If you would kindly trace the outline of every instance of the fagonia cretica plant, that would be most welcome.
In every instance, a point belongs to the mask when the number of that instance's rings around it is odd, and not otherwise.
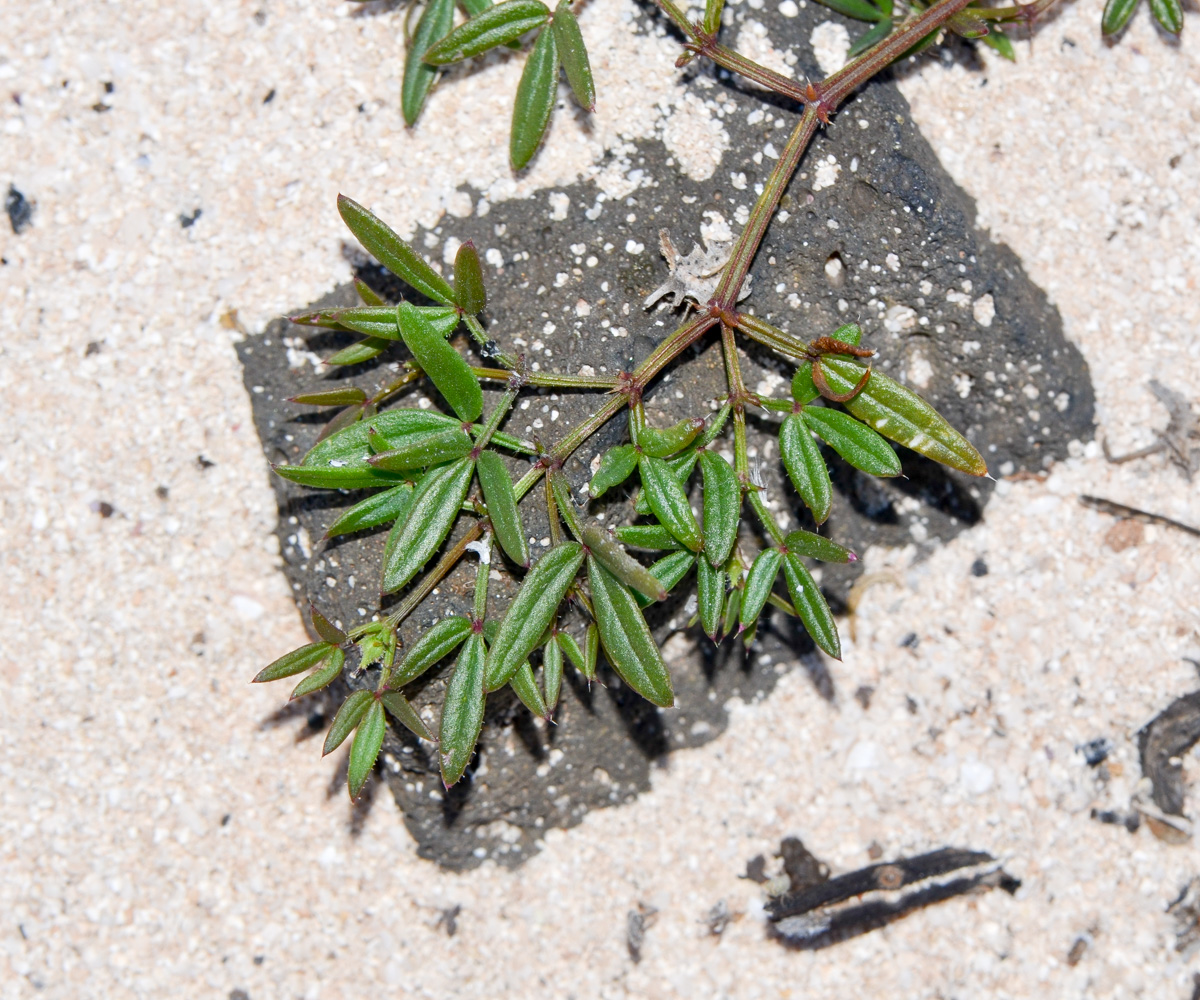
[[[459,246],[450,278],[444,277],[369,210],[344,195],[337,200],[341,218],[363,247],[418,295],[392,305],[359,281],[360,306],[307,313],[295,322],[364,336],[327,360],[332,366],[362,363],[401,343],[408,356],[397,377],[372,397],[359,388],[330,388],[295,397],[301,403],[340,408],[300,464],[275,467],[279,476],[315,490],[372,490],[327,526],[330,538],[388,526],[380,590],[396,602],[373,620],[344,631],[314,608],[310,614],[318,640],[284,655],[257,674],[259,683],[302,675],[293,699],[327,688],[349,667],[372,682],[346,697],[328,729],[325,754],[351,739],[347,786],[357,798],[376,763],[390,717],[436,748],[447,786],[461,780],[476,748],[488,694],[508,686],[537,717],[552,718],[568,664],[591,683],[603,658],[625,685],[664,710],[675,703],[671,677],[644,610],[684,588],[695,597],[692,623],[716,644],[737,637],[749,645],[767,605],[798,618],[817,646],[832,658],[841,654],[836,620],[811,571],[811,561],[849,563],[856,555],[817,531],[782,531],[769,511],[747,444],[747,415],[767,413],[787,478],[819,528],[830,515],[833,488],[818,439],[858,470],[884,478],[902,473],[893,442],[971,476],[988,475],[980,453],[921,397],[872,366],[873,353],[854,323],[797,337],[742,309],[749,269],[782,197],[814,135],[861,85],[892,64],[950,34],[987,38],[1011,56],[996,27],[1006,22],[1030,23],[1053,2],[986,8],[967,0],[939,0],[931,5],[827,0],[832,9],[875,23],[848,64],[821,82],[796,83],[742,56],[719,42],[724,0],[710,0],[695,23],[670,0],[656,2],[683,40],[678,66],[702,57],[794,103],[796,123],[716,281],[715,288],[640,364],[612,375],[545,373],[503,348],[515,332],[484,328],[486,293],[479,256],[470,240]],[[401,96],[405,118],[414,122],[442,66],[536,34],[515,99],[509,154],[516,170],[528,163],[544,137],[563,71],[580,106],[591,108],[596,94],[578,23],[565,2],[553,11],[537,0],[463,3],[469,17],[456,28],[454,0],[429,0],[411,37]],[[713,337],[720,341],[726,385],[717,405],[667,428],[647,420],[642,396],[686,351]],[[593,412],[553,444],[525,441],[504,430],[521,395],[545,390],[595,393]],[[443,617],[402,646],[398,629],[463,559],[477,567],[470,613]],[[789,399],[767,398],[746,388],[737,346],[748,339],[795,364]],[[563,464],[602,427],[620,417],[628,424],[628,442],[604,451],[581,502],[568,486]],[[449,669],[439,721],[428,726],[404,691],[432,669]],[[633,524],[602,523],[591,507],[607,490],[637,484]],[[548,515],[550,544],[534,557],[519,504],[535,490]],[[515,595],[499,615],[488,590],[499,564],[520,581]],[[402,405],[405,394],[427,379],[449,412]],[[477,359],[466,358],[449,339],[464,326]]]

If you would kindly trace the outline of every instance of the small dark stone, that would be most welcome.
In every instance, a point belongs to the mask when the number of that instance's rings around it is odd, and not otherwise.
[[[106,94],[111,94],[115,91],[115,87],[114,83],[110,81],[106,81],[103,85]]]
[[[756,855],[747,862],[746,871],[742,878],[761,884],[767,882],[767,877],[765,873],[766,859],[762,854]]]
[[[221,826],[224,827],[228,825],[231,819],[231,813],[227,813],[222,816],[220,823]]]
[[[115,508],[109,503],[105,501],[94,501],[90,506],[93,511],[103,518],[109,518],[115,513]]]
[[[902,647],[916,649],[919,644],[919,638],[915,632],[909,632],[904,637],[899,644]]]
[[[276,89],[272,87],[262,100],[262,102],[264,105],[269,103],[275,99],[276,93]]]
[[[875,688],[868,685],[860,685],[855,692],[854,696],[864,710],[869,709],[871,701]]]
[[[8,215],[13,232],[18,235],[31,224],[33,211],[31,204],[20,191],[10,184],[5,201],[5,209]]]
[[[169,497],[169,488],[164,485],[159,485],[155,491],[156,496],[161,500],[167,500]]]
[[[1112,741],[1104,737],[1099,737],[1077,747],[1077,751],[1081,753],[1088,766],[1095,767],[1105,760],[1114,748]]]
[[[978,558],[971,564],[971,572],[973,576],[980,577],[987,575],[989,571],[987,564],[982,558]]]
[[[230,1000],[250,1000],[248,992],[243,989],[238,988],[231,991],[228,996]]]
[[[909,713],[913,715],[917,713],[919,706],[917,701],[909,695],[905,695],[905,701],[906,707]]]
[[[253,963],[257,966],[261,966],[265,960],[265,955],[260,954],[253,957]]]
[[[91,106],[91,107],[94,112],[99,113],[105,113],[111,109],[111,106],[106,104],[102,101],[98,101]]]
[[[785,873],[789,877],[790,891],[799,891],[827,881],[829,877],[829,867],[812,854],[798,837],[787,837],[781,841],[779,855],[782,860]]]
[[[203,454],[197,456],[196,461],[198,467],[202,472],[216,465],[216,463],[208,459]]]
[[[97,355],[102,351],[102,341],[91,341],[86,345],[85,352],[85,357]]]
[[[192,227],[202,215],[202,208],[196,207],[190,216],[184,212],[179,215],[179,221],[181,228],[187,229]]]

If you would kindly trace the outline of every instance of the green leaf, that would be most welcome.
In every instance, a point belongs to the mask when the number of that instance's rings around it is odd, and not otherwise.
[[[804,503],[808,506],[818,524],[823,523],[829,516],[832,504],[832,486],[825,461],[805,422],[799,414],[793,414],[784,421],[781,427],[779,441],[782,460],[789,477]]]
[[[531,562],[527,539],[520,515],[512,481],[503,460],[497,453],[484,450],[477,459],[477,473],[489,515],[498,540],[505,553],[520,566],[528,567]]]
[[[392,487],[402,480],[399,475],[376,470],[368,466],[339,468],[335,467],[315,468],[303,465],[299,466],[272,466],[273,470],[281,477],[304,486],[329,489],[352,489],[376,487]]]
[[[726,562],[736,540],[741,510],[741,489],[734,470],[725,459],[710,450],[705,450],[700,453],[699,461],[703,478],[703,525],[704,547],[706,558],[713,567],[721,566]]]
[[[989,29],[987,21],[968,9],[959,11],[950,17],[946,24],[947,28],[955,34],[968,39],[974,39],[984,37],[988,34]]]
[[[654,551],[661,550],[676,550],[684,548],[666,528],[658,524],[650,525],[634,525],[618,527],[615,532],[619,541],[626,545],[636,548]]]
[[[727,421],[732,411],[732,405],[728,401],[720,407],[715,416],[710,419],[706,428],[699,438],[697,443],[701,447],[707,447],[719,436]]]
[[[416,711],[404,696],[399,691],[385,691],[379,699],[390,714],[418,738],[431,742],[435,741],[433,737]]]
[[[703,27],[705,32],[711,35],[716,33],[721,25],[722,15],[725,0],[706,0],[705,10],[703,20]]]
[[[448,466],[437,467],[427,472],[417,484],[408,515],[403,523],[397,522],[389,534],[384,554],[383,593],[392,593],[410,581],[442,543],[456,520],[474,472],[474,462],[467,456]]]
[[[404,517],[409,507],[414,488],[406,482],[390,489],[371,495],[342,514],[327,530],[325,537],[330,538],[379,526]]]
[[[289,398],[291,402],[307,405],[328,406],[341,406],[364,403],[367,398],[366,394],[362,389],[355,387],[345,387],[303,394]]]
[[[753,624],[758,618],[772,590],[783,556],[779,550],[772,548],[762,550],[754,561],[746,577],[740,612],[740,624],[743,629]]]
[[[387,472],[398,473],[440,464],[464,457],[472,451],[474,443],[460,425],[429,433],[426,437],[411,440],[401,447],[377,452],[368,459],[370,466]]]
[[[623,547],[610,536],[607,530],[593,523],[587,523],[583,527],[581,540],[592,555],[604,565],[606,569],[622,582],[654,600],[665,600],[668,593],[659,580],[645,567],[625,551]]]
[[[316,632],[321,639],[327,642],[339,645],[347,640],[347,634],[332,624],[315,606],[310,604],[310,619]]]
[[[550,9],[536,0],[505,0],[472,17],[428,49],[423,56],[425,62],[437,65],[450,64],[479,55],[495,47],[512,41],[529,31],[544,25],[551,17]]]
[[[367,472],[374,472],[368,461],[372,453],[371,439],[372,431],[385,441],[387,449],[399,449],[423,439],[431,433],[461,426],[460,421],[434,410],[404,408],[385,411],[367,420],[359,421],[338,431],[314,446],[305,456],[303,466],[310,468],[355,468]]]
[[[824,537],[805,530],[798,530],[787,535],[784,541],[784,546],[788,552],[830,563],[849,563],[857,558],[851,551]]]
[[[817,645],[832,657],[840,660],[840,641],[832,614],[828,605],[808,570],[796,554],[790,552],[784,556],[783,566],[789,592],[793,604],[807,631]]]
[[[989,34],[981,38],[982,42],[997,52],[1004,58],[1012,62],[1016,62],[1015,51],[1011,40],[998,25],[992,24]]]
[[[328,664],[305,678],[293,689],[289,700],[294,700],[322,689],[326,687],[340,677],[344,665],[345,655],[342,650],[338,649],[333,652]]]
[[[631,592],[595,559],[588,558],[588,577],[600,640],[608,660],[622,680],[638,693],[660,707],[673,707],[674,695],[669,675],[657,645]]]
[[[1149,0],[1150,9],[1155,18],[1164,30],[1175,35],[1179,35],[1183,26],[1183,14],[1179,0]]]
[[[358,277],[354,277],[353,281],[355,289],[364,305],[369,306],[377,306],[381,307],[386,305],[382,297]]]
[[[386,721],[383,706],[379,700],[373,698],[358,726],[350,751],[347,782],[351,799],[357,799],[377,760],[386,729]]]
[[[862,333],[860,326],[855,323],[849,323],[841,326],[834,330],[830,337],[830,339],[854,346],[858,346],[860,344]]]
[[[609,489],[624,482],[632,473],[638,462],[638,454],[634,445],[627,444],[611,448],[603,454],[598,468],[589,485],[589,494],[593,499],[598,498]]]
[[[667,592],[673,589],[687,574],[697,557],[687,550],[680,550],[669,554],[652,564],[649,571]],[[655,598],[635,590],[634,597],[640,607],[645,607],[655,602]]]
[[[715,642],[720,630],[721,613],[725,602],[726,575],[723,569],[715,568],[705,559],[698,559],[697,564],[697,599],[700,622],[706,634]]]
[[[739,618],[743,590],[743,586],[734,586],[731,590],[727,599],[722,620],[722,636],[729,635],[736,628]]]
[[[407,125],[412,126],[419,116],[429,92],[438,74],[438,69],[424,62],[423,57],[430,47],[444,37],[452,29],[454,12],[454,0],[429,0],[420,18],[406,55],[401,94],[402,111]]]
[[[426,318],[420,310],[405,301],[397,307],[397,315],[402,337],[416,360],[460,418],[468,423],[478,420],[482,412],[483,398],[479,381],[462,357]]]
[[[587,664],[585,654],[572,635],[566,632],[559,632],[554,637],[561,650],[570,659],[572,663],[580,672],[584,672]]]
[[[510,139],[510,160],[514,170],[521,170],[529,163],[545,135],[556,98],[559,64],[555,34],[552,30],[543,30],[539,34],[527,60],[519,84],[514,105]]]
[[[487,653],[487,690],[495,690],[507,683],[522,662],[528,657],[553,619],[558,607],[581,565],[584,557],[583,547],[577,542],[564,542],[545,552],[526,575],[518,592],[504,617],[499,630]]]
[[[700,531],[688,501],[687,496],[675,475],[662,459],[643,454],[639,460],[639,469],[649,505],[656,518],[681,542],[692,551],[699,551],[702,546]]]
[[[1108,0],[1102,18],[1102,30],[1104,34],[1112,35],[1121,31],[1126,25],[1137,7],[1139,0]]]
[[[486,292],[479,256],[472,241],[468,240],[459,246],[456,255],[454,273],[454,291],[456,304],[468,315],[476,315],[486,307]]]
[[[987,474],[986,463],[975,448],[960,434],[927,402],[915,393],[873,369],[871,375],[862,391],[843,404],[850,413],[886,437],[941,463],[972,475],[982,476]],[[862,367],[850,361],[825,357],[821,363],[830,387],[840,393],[851,392],[861,376]]]
[[[376,357],[392,345],[390,340],[374,337],[368,337],[363,340],[344,348],[325,360],[325,364],[333,366],[349,366],[363,363]]]
[[[817,0],[823,5],[845,16],[864,21],[879,21],[883,15],[881,11],[866,0]]]
[[[440,758],[443,781],[448,788],[461,778],[473,754],[482,725],[485,705],[484,674],[485,649],[482,636],[473,633],[467,640],[456,662],[450,677],[443,703],[440,733]]]
[[[290,652],[274,661],[258,673],[253,679],[252,683],[263,683],[292,676],[317,665],[326,659],[336,647],[331,642],[319,642],[306,645]]]
[[[428,628],[408,651],[399,665],[395,667],[388,683],[389,689],[397,689],[417,678],[432,666],[455,649],[473,632],[471,622],[464,617],[452,616],[443,619]]]
[[[374,702],[374,694],[369,691],[360,690],[351,693],[338,710],[327,734],[323,747],[322,756],[327,755],[337,749],[357,726],[370,705]]]
[[[463,9],[469,17],[474,17],[492,7],[492,0],[459,0]]]
[[[688,418],[666,429],[655,428],[642,421],[637,431],[635,441],[643,453],[659,458],[666,458],[681,451],[694,441],[706,425],[702,418]],[[635,411],[631,409],[631,418]]]
[[[675,476],[681,487],[685,487],[694,469],[698,459],[698,450],[690,449],[681,454],[665,460],[667,465]],[[642,515],[648,515],[652,513],[646,490],[642,488],[635,501],[635,512]]]
[[[589,683],[595,679],[597,669],[599,652],[599,633],[595,622],[588,624],[585,634],[585,664],[581,671]]]
[[[400,339],[399,331],[396,323],[394,306],[363,306],[346,308],[324,314],[341,328],[354,331],[372,338],[394,341]]]
[[[552,715],[559,699],[563,674],[563,652],[558,642],[552,640],[545,647],[543,655],[543,680],[544,694],[548,715]]]
[[[895,452],[882,437],[870,428],[844,413],[824,407],[809,406],[805,408],[801,415],[805,424],[819,435],[844,459],[852,466],[871,475],[886,477],[900,475],[901,465]]]
[[[521,701],[535,717],[549,718],[549,711],[541,693],[538,688],[529,661],[524,661],[516,670],[508,682]]]
[[[339,195],[337,203],[339,212],[344,222],[360,242],[383,266],[423,295],[446,306],[452,305],[454,301],[452,290],[444,278],[419,256],[389,227],[367,209],[344,195]],[[440,5],[446,0],[432,0],[421,20]],[[452,0],[448,6],[452,12]]]
[[[792,379],[791,393],[794,399],[802,405],[806,405],[816,399],[820,394],[813,382],[812,375],[812,362],[804,362],[797,369]]]
[[[879,21],[865,33],[852,45],[847,54],[851,58],[864,52],[891,34],[893,23],[890,17]]]
[[[552,27],[555,34],[558,51],[570,85],[577,101],[585,110],[592,111],[595,106],[595,87],[588,56],[579,26],[567,0],[560,0],[553,17]]]

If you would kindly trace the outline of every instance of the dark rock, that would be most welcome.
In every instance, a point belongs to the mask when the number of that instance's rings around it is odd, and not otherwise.
[[[753,293],[742,306],[806,338],[827,334],[844,321],[859,320],[882,371],[913,383],[978,445],[993,468],[1038,468],[1092,434],[1092,390],[1081,354],[1063,338],[1060,318],[1009,251],[975,228],[974,204],[950,180],[911,121],[907,105],[892,82],[871,84],[843,110],[806,156],[753,266]],[[715,650],[700,634],[677,637],[667,646],[679,707],[663,713],[642,701],[608,671],[590,688],[569,671],[554,726],[535,721],[507,692],[491,697],[477,758],[463,783],[444,793],[433,753],[402,732],[390,731],[382,769],[423,855],[459,869],[487,857],[515,865],[534,851],[544,828],[575,825],[589,809],[627,801],[649,785],[650,767],[671,749],[705,743],[724,729],[727,698],[755,699],[771,691],[779,671],[803,662],[825,698],[836,700],[833,682],[804,632],[773,615],[761,627],[752,656],[731,640]],[[641,302],[667,278],[667,263],[655,252],[659,228],[668,228],[683,251],[689,249],[706,211],[720,211],[737,231],[737,205],[749,206],[772,165],[796,118],[794,107],[738,87],[724,75],[698,69],[688,85],[704,101],[720,94],[733,146],[710,181],[695,183],[667,164],[666,147],[651,139],[630,154],[630,168],[645,170],[644,184],[626,198],[606,200],[590,181],[559,189],[571,200],[566,220],[551,222],[545,195],[492,205],[487,217],[444,218],[430,235],[436,246],[453,237],[502,254],[503,267],[485,266],[489,301],[484,323],[500,349],[525,354],[546,369],[575,373],[585,364],[608,374],[633,367],[678,324],[679,313],[643,311]],[[958,475],[901,448],[905,478],[885,482],[861,475],[828,452],[838,495],[827,533],[860,552],[868,545],[938,544],[981,518],[992,483]],[[301,608],[311,601],[347,628],[375,613],[384,531],[318,543],[333,518],[363,495],[306,490],[276,478],[283,566]],[[238,346],[260,436],[270,462],[299,461],[329,416],[285,401],[317,382],[309,368],[288,368],[288,348],[303,347],[327,356],[357,337],[293,326],[280,320]],[[650,419],[661,426],[702,411],[725,389],[719,345],[709,335],[646,395]],[[507,429],[551,444],[596,409],[594,394],[543,392],[509,418]],[[769,496],[804,526],[813,525],[778,467],[774,417],[754,417],[750,429]],[[408,643],[433,619],[470,608],[474,562],[459,566],[400,630]],[[565,471],[576,492],[588,480],[593,456],[627,437],[624,417],[603,428],[568,462]],[[792,366],[747,343],[743,367],[751,389],[763,380],[786,394]],[[363,366],[331,372],[323,383],[380,388],[404,355],[398,350]],[[766,8],[752,13],[779,38],[804,38],[830,13],[811,4],[791,21]],[[346,245],[361,277],[392,301],[411,291],[367,261],[347,232]],[[651,626],[664,639],[687,622],[682,593],[651,612]],[[447,670],[433,670],[409,691],[418,709],[440,705]],[[844,600],[857,569],[826,566],[820,581],[835,605]],[[629,491],[616,490],[593,506],[613,524],[632,516]],[[535,489],[521,508],[531,535],[544,537],[548,523]],[[815,166],[833,155],[842,169],[836,184],[816,190]],[[495,613],[501,613],[515,590],[508,576],[492,590]],[[975,319],[975,300],[990,294],[995,312],[986,328]],[[810,51],[801,44],[797,78],[818,76]],[[353,290],[345,285],[314,305],[353,304]],[[645,244],[641,255],[624,252],[629,239]],[[830,260],[842,263],[836,281],[825,270]],[[754,126],[746,118],[756,108],[767,114]],[[745,190],[729,181],[744,172]]]
[[[5,200],[5,208],[14,234],[18,235],[32,223],[33,208],[22,192],[10,184]]]

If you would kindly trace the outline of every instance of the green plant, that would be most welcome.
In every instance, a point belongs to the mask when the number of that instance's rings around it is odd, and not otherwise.
[[[1051,3],[989,9],[954,0],[898,10],[885,0],[824,0],[838,11],[876,22],[854,60],[822,82],[800,85],[742,57],[718,42],[723,0],[709,0],[702,23],[692,24],[671,0],[657,2],[685,39],[680,65],[701,55],[799,103],[803,110],[721,272],[714,294],[633,370],[610,377],[540,373],[497,348],[478,317],[487,302],[479,259],[470,241],[459,247],[451,281],[443,277],[370,212],[345,196],[337,201],[342,218],[365,248],[434,306],[388,305],[360,282],[361,306],[308,313],[295,322],[364,335],[328,360],[333,366],[363,362],[401,340],[412,356],[397,379],[371,398],[358,388],[319,391],[297,397],[296,402],[341,408],[300,464],[275,468],[280,475],[306,486],[327,489],[379,488],[329,526],[330,537],[389,524],[381,590],[403,597],[388,615],[343,633],[314,609],[311,620],[320,639],[266,666],[255,681],[275,680],[309,671],[291,694],[300,698],[336,681],[355,650],[358,670],[377,669],[374,691],[354,691],[338,711],[323,747],[328,754],[352,735],[348,785],[357,797],[380,752],[388,713],[422,739],[439,743],[443,779],[448,786],[461,778],[475,748],[487,694],[508,685],[533,713],[549,718],[556,707],[566,662],[592,681],[601,653],[624,682],[657,706],[673,705],[672,681],[642,610],[694,577],[697,622],[715,643],[737,634],[749,645],[767,603],[799,618],[816,644],[833,658],[841,655],[837,624],[805,561],[849,562],[854,554],[821,534],[800,530],[784,535],[767,509],[747,449],[747,410],[783,414],[777,437],[786,474],[819,526],[829,515],[833,490],[817,436],[855,467],[874,476],[896,476],[902,469],[888,439],[971,476],[988,474],[977,450],[918,395],[869,366],[859,327],[853,323],[804,341],[738,308],[751,261],[813,134],[860,85],[897,60],[933,42],[943,30],[989,37],[989,23],[1031,19]],[[513,166],[526,163],[542,137],[561,53],[570,50],[579,31],[564,4],[553,14],[536,0],[466,6],[474,16],[448,35],[452,5],[433,0],[420,17],[405,77],[405,113],[414,118],[434,77],[413,53],[440,62],[467,57],[540,28],[514,113]],[[716,410],[662,429],[647,423],[642,394],[681,354],[712,332],[720,337],[728,389]],[[641,483],[634,510],[647,520],[609,530],[574,501],[562,465],[582,443],[625,410],[630,442],[605,451],[588,489],[593,500],[636,475]],[[501,429],[519,395],[531,386],[596,392],[596,412],[546,450]],[[443,618],[401,654],[396,628],[469,552],[479,558],[471,614]],[[750,338],[796,364],[790,400],[768,399],[746,389],[738,357],[737,338]],[[436,738],[401,690],[456,651]],[[552,546],[536,560],[532,557],[518,502],[541,483]],[[506,613],[496,618],[489,607],[490,566],[503,555],[524,577]],[[433,383],[453,412],[383,407],[425,377]],[[582,46],[563,61],[581,104],[593,99]],[[462,323],[488,366],[471,366],[447,340]],[[589,622],[579,636],[559,627],[564,601],[583,609]],[[737,541],[746,511],[763,544],[757,552],[744,551]],[[502,454],[531,456],[530,469],[514,483]],[[689,503],[689,482],[698,474],[701,502],[699,519]],[[504,387],[486,414],[482,382]],[[465,516],[471,525],[442,551],[457,521]],[[647,567],[627,547],[659,553]],[[541,649],[540,688],[529,658]],[[732,465],[716,446],[731,437]]]

